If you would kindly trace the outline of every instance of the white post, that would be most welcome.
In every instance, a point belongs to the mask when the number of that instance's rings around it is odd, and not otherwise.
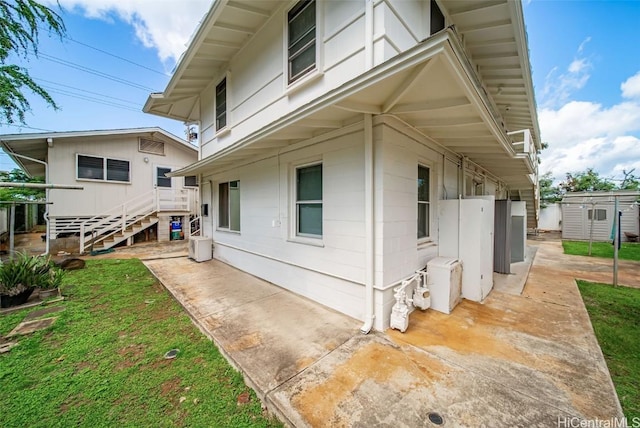
[[[10,216],[9,235],[10,239],[9,246],[9,253],[10,259],[13,259],[14,255],[15,232],[15,202],[13,202],[10,207]]]
[[[80,225],[80,233],[79,240],[80,244],[79,249],[79,254],[83,254],[84,253],[85,239],[85,225],[86,224],[82,223]]]
[[[615,196],[614,211],[614,252],[613,275],[613,284],[616,288],[618,284],[618,257],[619,235],[619,217],[618,212],[619,208],[618,200],[618,196]]]
[[[122,204],[122,231],[123,233],[126,228],[126,204]]]

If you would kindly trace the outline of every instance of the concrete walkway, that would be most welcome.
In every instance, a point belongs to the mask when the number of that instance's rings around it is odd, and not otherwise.
[[[578,277],[607,282],[604,261],[564,256],[558,242],[529,242],[537,247],[537,253],[522,294],[508,290],[494,290],[483,304],[464,301],[449,316],[431,310],[412,313],[406,334],[391,329],[385,333],[359,334],[360,322],[216,261],[196,263],[184,257],[148,260],[144,262],[183,306],[201,330],[217,344],[221,351],[244,375],[246,380],[271,411],[292,426],[382,426],[405,427],[433,426],[427,415],[437,413],[448,427],[536,427],[558,426],[558,421],[572,416],[587,420],[621,418],[622,412],[605,363],[574,280]],[[625,264],[621,267],[620,280],[636,286],[640,263]]]

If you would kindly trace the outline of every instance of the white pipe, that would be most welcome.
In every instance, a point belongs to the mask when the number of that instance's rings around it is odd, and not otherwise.
[[[375,243],[374,234],[375,230],[374,217],[374,167],[373,163],[374,159],[373,146],[373,126],[371,114],[364,114],[364,149],[365,171],[365,280],[365,312],[364,323],[360,330],[364,334],[369,333],[373,326],[375,316],[374,307],[375,247]]]
[[[12,182],[0,182],[0,187],[21,188],[51,189],[62,189],[83,190],[83,186],[73,185],[61,185],[42,183],[34,183]]]

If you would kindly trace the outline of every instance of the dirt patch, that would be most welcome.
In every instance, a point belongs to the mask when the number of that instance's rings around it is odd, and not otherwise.
[[[116,365],[116,370],[121,370],[132,367],[144,357],[145,349],[143,345],[139,344],[131,344],[120,349],[116,352],[124,359]]]
[[[162,383],[160,387],[160,394],[164,397],[168,397],[176,395],[177,392],[183,390],[180,385],[182,381],[180,377],[175,377]]]
[[[32,311],[25,317],[24,321],[27,321],[31,320],[53,313],[55,313],[63,311],[66,309],[64,306],[53,306],[55,307],[50,307],[38,310]]]

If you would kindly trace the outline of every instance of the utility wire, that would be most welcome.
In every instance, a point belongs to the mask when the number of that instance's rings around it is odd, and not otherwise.
[[[71,89],[77,91],[99,96],[134,105],[134,106],[138,106],[139,102],[127,100],[91,91],[85,89],[79,88],[73,86],[60,83],[32,76],[35,80]]]
[[[116,76],[101,72],[97,70],[87,67],[81,65],[70,61],[63,60],[54,56],[48,55],[39,51],[38,56],[49,61],[63,65],[68,67],[86,72],[125,85],[141,90],[151,92],[155,91],[153,89]]]
[[[63,90],[45,86],[50,92],[82,100],[113,107],[135,112],[140,112],[140,110],[132,107],[104,100],[99,99],[94,97],[86,96],[68,91]]]
[[[28,126],[26,125],[13,124],[5,123],[0,123],[0,126],[7,126],[12,127],[23,128],[41,131],[50,132],[54,132],[53,130],[40,128]]]

